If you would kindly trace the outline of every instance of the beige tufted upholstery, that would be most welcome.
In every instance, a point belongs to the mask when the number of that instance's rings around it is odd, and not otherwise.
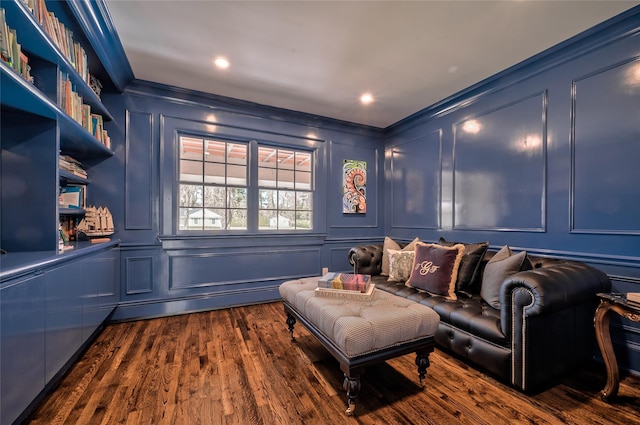
[[[284,282],[279,289],[281,297],[312,323],[348,357],[359,356],[435,334],[439,321],[439,315],[428,307],[404,298],[395,296],[384,291],[376,290],[371,301],[363,302],[315,296],[314,292],[319,276]]]

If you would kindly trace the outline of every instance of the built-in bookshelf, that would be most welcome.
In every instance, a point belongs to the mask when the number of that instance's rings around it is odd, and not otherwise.
[[[91,59],[96,54],[89,54],[86,40],[71,30],[78,27],[66,2],[47,2],[43,0],[3,0],[0,4],[0,75],[3,87],[0,92],[1,112],[1,181],[2,231],[0,235],[0,247],[11,253],[18,252],[57,250],[61,224],[68,225],[83,215],[91,173],[91,167],[113,155],[110,146],[110,138],[103,124],[114,119],[100,99],[103,84],[93,73]],[[71,207],[61,202],[62,194],[81,187],[82,203]],[[69,159],[73,159],[74,167],[68,167]]]
[[[0,423],[20,423],[28,413],[29,406],[61,376],[64,368],[80,353],[119,302],[119,240],[105,237],[101,242],[73,241],[75,228],[94,215],[88,203],[106,206],[98,196],[91,197],[94,188],[99,195],[110,183],[103,180],[105,163],[113,156],[107,131],[114,119],[100,98],[106,94],[114,94],[123,89],[133,76],[112,26],[103,1],[1,0],[0,22],[0,247],[4,250],[0,257],[0,406]]]

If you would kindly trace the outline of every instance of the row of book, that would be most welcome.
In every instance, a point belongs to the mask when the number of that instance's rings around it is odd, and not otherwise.
[[[53,12],[48,12],[45,0],[22,0],[24,5],[31,11],[37,21],[68,60],[87,84],[90,84],[90,76],[86,52],[80,44],[74,40],[72,31],[67,28],[64,24],[60,22]]]
[[[7,25],[5,15],[5,10],[0,7],[0,58],[12,68],[26,80],[32,83],[34,82],[33,78],[30,74],[31,69],[28,62],[28,58],[22,51],[21,45],[18,42],[16,31]]]
[[[68,155],[59,155],[59,168],[64,170],[72,174],[87,179],[87,173],[80,162]]]
[[[70,80],[68,74],[61,72],[59,81],[60,105],[61,109],[90,133],[99,141],[104,144],[107,148],[111,147],[110,137],[104,127],[103,117],[101,115],[92,113],[90,105],[83,103],[83,99],[75,90],[75,86]]]
[[[371,276],[363,274],[342,273],[334,272],[329,272],[318,280],[318,287],[323,288],[327,288],[365,292],[366,292],[367,288],[370,283]]]
[[[371,281],[371,276],[364,274],[357,274],[329,272],[320,278],[315,289],[315,295],[323,297],[343,299],[359,301],[370,301],[373,296],[374,289],[374,285]]]
[[[80,221],[80,217],[68,216],[62,216],[60,220],[60,227],[61,237],[64,243],[71,241],[77,240],[76,233],[76,227]]]

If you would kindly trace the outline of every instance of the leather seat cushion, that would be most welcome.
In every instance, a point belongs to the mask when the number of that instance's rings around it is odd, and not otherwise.
[[[459,296],[457,300],[449,300],[443,297],[434,295],[405,286],[403,282],[388,282],[384,276],[371,277],[377,288],[432,308],[440,317],[441,322],[484,340],[508,348],[509,340],[502,332],[500,324],[500,311],[493,308],[481,299],[479,295],[468,297]]]

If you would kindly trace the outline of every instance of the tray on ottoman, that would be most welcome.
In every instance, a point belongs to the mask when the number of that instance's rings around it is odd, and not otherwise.
[[[439,315],[428,307],[383,291],[374,291],[370,301],[361,301],[315,296],[318,276],[283,282],[279,289],[287,316],[287,322],[293,341],[296,341],[293,333],[295,322],[300,321],[338,361],[345,376],[343,386],[347,393],[348,408],[346,414],[354,414],[357,396],[360,388],[360,375],[367,366],[410,353],[416,352],[416,361],[421,386],[429,364],[428,355],[433,351],[435,343],[434,334],[439,322]]]

